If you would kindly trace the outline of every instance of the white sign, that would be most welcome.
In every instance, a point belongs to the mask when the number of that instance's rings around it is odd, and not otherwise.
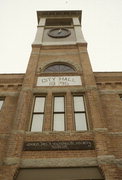
[[[47,77],[38,77],[37,82],[37,86],[69,86],[82,85],[81,78],[80,76],[56,76],[50,77],[51,76]]]

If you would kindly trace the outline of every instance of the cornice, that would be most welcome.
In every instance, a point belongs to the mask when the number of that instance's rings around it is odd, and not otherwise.
[[[62,10],[60,11],[37,11],[37,16],[38,24],[40,19],[40,18],[45,17],[51,18],[54,17],[54,18],[57,17],[55,18],[64,17],[62,18],[67,17],[78,17],[80,22],[81,22],[81,17],[82,11],[80,10],[70,10],[72,11],[65,10],[67,11]]]

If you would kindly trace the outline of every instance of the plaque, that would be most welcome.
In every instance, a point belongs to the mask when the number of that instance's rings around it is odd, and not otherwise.
[[[94,142],[90,140],[85,140],[81,141],[39,141],[35,142],[37,141],[31,142],[25,142],[23,148],[24,151],[55,151],[62,150],[60,151],[65,150],[93,150],[95,149]]]
[[[80,76],[51,76],[47,77],[38,77],[37,80],[37,86],[69,86],[82,85],[81,78]]]

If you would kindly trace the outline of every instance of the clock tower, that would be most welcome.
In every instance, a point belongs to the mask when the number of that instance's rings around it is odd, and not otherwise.
[[[80,43],[86,43],[82,34],[81,27],[81,11],[52,11],[48,12],[44,11],[39,11],[37,12],[38,20],[38,25],[37,34],[35,40],[33,44],[52,45],[66,45]],[[67,39],[64,39],[65,38]]]

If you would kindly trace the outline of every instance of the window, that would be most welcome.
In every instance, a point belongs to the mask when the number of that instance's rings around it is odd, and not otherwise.
[[[47,96],[47,100],[45,96],[36,96],[34,100],[34,105],[32,114],[32,118],[30,131],[33,132],[42,132],[43,130],[48,131],[61,131],[70,130],[71,128],[77,131],[85,131],[88,129],[87,124],[87,119],[85,107],[84,102],[84,97],[81,95],[75,95],[67,94],[66,96],[68,96],[66,99],[64,95],[56,94],[53,97],[52,93],[48,95]],[[72,100],[74,105],[73,107],[72,105]],[[73,120],[74,118],[74,122],[73,124]],[[65,105],[66,103],[66,107]]]
[[[64,97],[63,96],[57,97],[55,95],[54,100],[54,112],[53,117],[54,115],[53,124],[53,130],[56,131],[64,131],[64,115],[65,117],[64,108]]]
[[[4,102],[4,98],[0,98],[0,110],[1,110]]]
[[[55,72],[59,73],[64,72],[74,72],[75,70],[71,67],[67,65],[63,64],[53,64],[55,65],[51,65],[47,67],[44,71],[45,72]]]
[[[42,131],[43,127],[44,112],[45,101],[45,97],[37,96],[39,97],[35,97],[35,101],[33,113],[32,118],[31,131],[37,132],[40,131],[38,132]]]
[[[74,101],[74,113],[75,123],[75,127],[77,131],[83,130],[87,130],[86,115],[84,104],[84,101],[83,96],[75,96],[73,97]]]

